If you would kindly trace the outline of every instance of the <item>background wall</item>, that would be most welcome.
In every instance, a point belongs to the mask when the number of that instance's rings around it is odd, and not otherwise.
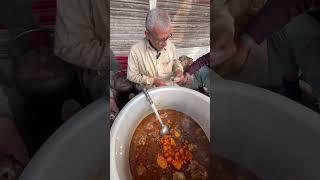
[[[157,7],[167,10],[173,22],[173,36],[171,40],[173,41],[178,49],[182,48],[205,47],[206,50],[210,43],[210,2],[207,0],[158,0]],[[131,46],[144,37],[146,15],[149,9],[149,0],[110,0],[110,45],[116,56],[127,56]]]

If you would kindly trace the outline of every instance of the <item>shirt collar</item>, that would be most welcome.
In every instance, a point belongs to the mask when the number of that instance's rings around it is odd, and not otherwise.
[[[157,51],[153,46],[152,48],[152,46],[149,41],[150,40],[147,40],[146,38],[144,39],[146,46],[147,49],[151,49]],[[165,51],[166,51],[166,47],[164,47],[160,52],[164,50]]]

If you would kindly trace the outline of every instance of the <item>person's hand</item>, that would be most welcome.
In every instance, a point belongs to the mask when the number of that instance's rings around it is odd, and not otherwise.
[[[237,46],[237,50],[233,56],[225,61],[224,63],[218,66],[216,66],[216,71],[219,75],[224,76],[229,74],[236,73],[240,72],[242,70],[245,63],[247,59],[249,54],[250,48],[244,44],[241,40],[240,40],[236,42]]]
[[[175,79],[174,77],[173,81],[178,84],[181,82],[182,84],[185,80],[185,76],[183,75],[183,71],[181,70],[177,70],[175,73]]]
[[[188,81],[192,80],[192,76],[188,73],[185,73],[184,77],[182,78],[180,82],[176,83],[180,86],[185,86]]]
[[[158,87],[165,86],[167,86],[166,82],[162,81],[161,79],[155,78],[154,81],[154,85]]]
[[[118,114],[119,113],[119,109],[116,103],[114,98],[110,98],[110,108],[111,112],[114,112]]]
[[[175,76],[178,77],[183,77],[183,71],[180,69],[179,69],[175,71]]]
[[[213,50],[214,56],[213,54],[214,60],[213,66],[218,66],[222,64],[227,60],[232,57],[233,57],[237,49],[234,41],[234,37],[232,32],[226,32],[228,31],[220,33],[215,37],[213,48]]]

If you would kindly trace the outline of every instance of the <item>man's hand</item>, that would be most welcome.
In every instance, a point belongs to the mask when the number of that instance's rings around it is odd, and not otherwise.
[[[232,57],[233,57],[236,51],[236,45],[235,45],[233,33],[229,32],[225,32],[221,33],[215,37],[213,48],[214,58],[214,66],[218,66],[222,64],[227,60]]]
[[[154,78],[154,83],[153,84],[158,87],[165,86],[167,86],[166,82],[163,81],[157,78]]]
[[[114,98],[110,98],[110,108],[111,112],[114,112],[118,114],[119,113],[119,109],[116,103]]]
[[[237,50],[234,55],[234,56],[226,60],[225,61],[224,63],[216,67],[216,71],[219,75],[223,76],[228,75],[233,73],[237,73],[241,71],[248,57],[250,50],[250,48],[244,44],[241,40],[240,40],[236,42],[237,46]]]
[[[183,71],[179,69],[177,71],[176,69],[175,76],[178,77],[183,77]]]

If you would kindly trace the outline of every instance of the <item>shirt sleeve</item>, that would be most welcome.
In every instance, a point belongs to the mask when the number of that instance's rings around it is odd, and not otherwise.
[[[144,75],[139,72],[139,60],[134,49],[135,48],[131,48],[131,50],[128,59],[127,75],[127,79],[135,83],[145,85],[152,85],[154,81],[154,78]]]
[[[314,8],[319,8],[320,0],[269,0],[265,6],[258,14],[249,25],[247,30],[247,34],[249,34],[255,41],[255,42],[259,44],[267,37],[272,33],[280,30],[294,17],[305,12]]]
[[[211,64],[210,63],[210,53],[208,53],[202,56],[192,63],[190,67],[189,66],[188,74],[192,75],[193,74],[204,66],[207,65]]]

